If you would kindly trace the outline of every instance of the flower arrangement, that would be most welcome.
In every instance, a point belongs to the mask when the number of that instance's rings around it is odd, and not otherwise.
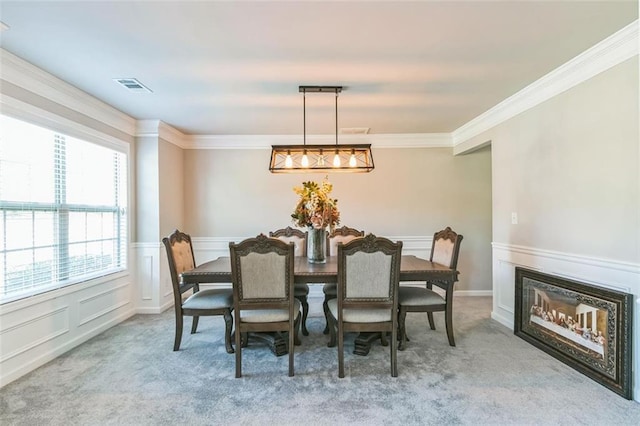
[[[326,177],[321,184],[311,181],[303,182],[302,186],[292,188],[300,197],[294,211],[291,215],[294,223],[299,227],[312,227],[316,229],[322,229],[329,227],[331,231],[340,221],[340,214],[337,207],[337,200],[330,197],[332,189],[332,185]]]

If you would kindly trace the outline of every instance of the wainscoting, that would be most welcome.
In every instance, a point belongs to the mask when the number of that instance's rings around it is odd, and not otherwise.
[[[17,301],[0,306],[0,387],[22,376],[135,314],[135,308],[132,297],[133,287],[130,273],[122,273],[113,276],[93,280],[89,282],[74,285]]]
[[[493,305],[492,318],[510,328],[514,329],[515,279],[515,267],[522,267],[626,293],[630,293],[635,296],[633,325],[633,350],[634,363],[636,367],[640,346],[640,264],[597,258],[513,245],[493,243]],[[640,369],[635,368],[634,375],[634,400],[640,400]]]

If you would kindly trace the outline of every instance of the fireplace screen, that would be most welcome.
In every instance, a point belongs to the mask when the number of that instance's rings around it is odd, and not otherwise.
[[[518,267],[516,271],[515,294],[515,316],[514,333],[518,336],[626,398],[631,400],[631,354],[632,295],[611,290]]]

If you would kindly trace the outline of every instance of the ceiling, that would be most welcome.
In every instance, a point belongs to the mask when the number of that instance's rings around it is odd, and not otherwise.
[[[298,91],[298,85],[340,85],[345,87],[339,98],[339,124],[340,129],[367,128],[374,134],[451,132],[638,18],[638,1],[416,1],[257,2],[183,1],[1,1],[0,20],[10,28],[0,33],[0,46],[137,119],[158,119],[190,135],[285,135],[302,133],[302,95]],[[307,94],[307,134],[332,134],[335,130],[334,94]],[[112,79],[135,77],[154,93],[132,93],[115,83]]]

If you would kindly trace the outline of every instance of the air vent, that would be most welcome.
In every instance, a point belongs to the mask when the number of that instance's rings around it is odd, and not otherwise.
[[[134,92],[139,92],[152,93],[152,91],[141,83],[135,78],[119,78],[117,79],[113,79],[114,81],[122,86],[128,90]]]
[[[340,131],[341,134],[368,134],[370,129],[371,128],[341,128]]]

